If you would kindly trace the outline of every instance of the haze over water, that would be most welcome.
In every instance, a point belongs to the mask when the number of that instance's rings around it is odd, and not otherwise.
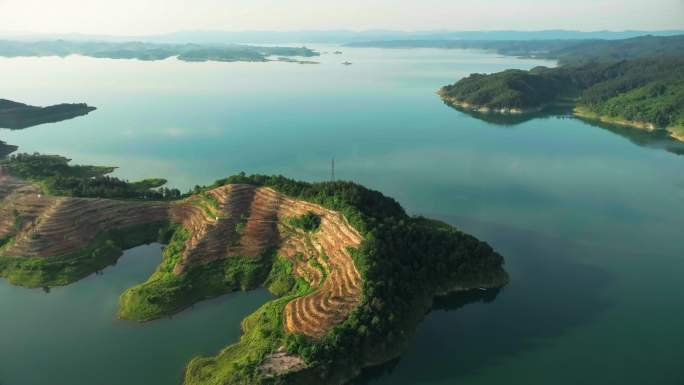
[[[443,219],[488,242],[506,257],[511,283],[492,302],[471,304],[456,310],[460,303],[445,303],[426,318],[402,359],[363,380],[370,384],[499,384],[512,378],[524,384],[682,384],[683,378],[684,336],[681,332],[684,293],[679,286],[684,272],[682,229],[684,225],[684,157],[650,146],[638,146],[627,138],[571,118],[547,117],[509,126],[486,123],[445,106],[434,93],[440,87],[472,72],[489,72],[554,64],[459,50],[391,50],[342,48],[343,55],[322,55],[318,66],[281,63],[184,63],[174,59],[152,62],[75,57],[0,59],[4,97],[36,105],[84,101],[99,108],[86,117],[17,131],[0,130],[0,138],[23,151],[62,154],[79,163],[119,166],[116,176],[132,179],[166,177],[170,186],[186,189],[238,172],[277,174],[312,181],[329,179],[331,158],[335,157],[337,178],[357,181],[397,199],[409,212]],[[99,367],[99,384],[173,385],[188,356],[213,353],[237,338],[239,320],[268,298],[265,293],[237,294],[217,304],[200,305],[174,319],[138,325],[113,321],[117,296],[123,288],[144,280],[156,263],[157,247],[135,249],[105,274],[47,294],[0,283],[0,308],[12,317],[0,317],[0,340],[7,347],[0,358],[0,385],[92,384],[93,377],[79,375],[79,367]],[[111,349],[142,334],[141,329],[154,330],[159,343],[144,344],[150,358],[173,349],[177,357],[143,371],[139,364],[140,355],[111,354]],[[50,376],[21,377],[39,364],[60,366],[43,370]],[[46,331],[64,337],[63,343],[44,344]],[[330,53],[338,47],[312,47]],[[73,325],[91,325],[87,332]],[[66,303],[82,305],[77,312]],[[31,359],[39,351],[43,361]]]

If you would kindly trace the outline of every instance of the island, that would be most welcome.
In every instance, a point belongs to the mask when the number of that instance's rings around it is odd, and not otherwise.
[[[96,109],[84,103],[66,104],[66,103],[45,107],[38,107],[25,104],[4,99],[0,99],[0,128],[15,129],[22,129],[46,123],[52,123],[70,119],[80,116],[86,115]]]
[[[357,376],[364,367],[381,364],[397,357],[436,298],[454,292],[491,293],[508,283],[503,257],[487,244],[441,221],[409,216],[395,200],[355,183],[342,181],[314,183],[296,181],[280,176],[248,175],[241,173],[180,195],[179,190],[163,188],[164,179],[130,182],[106,175],[114,168],[72,165],[67,158],[37,154],[17,154],[0,161],[0,275],[15,285],[38,287],[65,286],[116,262],[125,249],[152,242],[165,243],[162,261],[148,280],[121,293],[118,318],[143,322],[181,312],[196,302],[234,291],[265,287],[278,298],[269,301],[242,322],[243,338],[212,357],[196,357],[187,364],[183,384],[343,384]]]
[[[3,158],[14,152],[18,149],[18,147],[13,145],[8,144],[5,142],[0,140],[0,158]]]
[[[555,68],[537,67],[530,70],[508,70],[491,74],[473,74],[453,84],[442,87],[438,92],[444,102],[451,106],[479,117],[483,114],[525,114],[536,113],[550,108],[567,107],[577,116],[581,118],[635,127],[651,131],[664,130],[674,139],[684,141],[684,60],[684,45],[673,45],[666,55],[659,44],[651,45],[654,39],[648,38],[629,39],[629,44],[622,41],[585,44],[579,47],[567,48],[556,53],[566,64]],[[594,52],[607,53],[619,58],[628,57],[630,59],[610,60]],[[684,42],[684,37],[676,36],[668,38],[657,38],[675,42]]]
[[[298,56],[303,57],[319,56],[318,52],[305,47],[274,47],[231,44],[172,44],[137,42],[70,41],[66,40],[42,41],[18,41],[0,40],[0,57],[34,57],[55,56],[64,57],[72,55],[79,55],[97,58],[120,59],[134,59],[148,61],[164,60],[175,56],[180,60],[190,62],[216,61],[223,62],[252,62],[283,61],[276,59],[270,59],[271,56],[290,57]]]

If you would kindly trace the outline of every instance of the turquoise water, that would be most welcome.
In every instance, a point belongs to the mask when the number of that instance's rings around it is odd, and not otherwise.
[[[547,63],[469,51],[345,49],[342,56],[323,55],[318,66],[277,63],[184,63],[172,60],[153,62],[102,60],[76,57],[0,59],[4,97],[37,105],[81,100],[100,108],[86,117],[19,131],[0,131],[0,139],[20,146],[20,150],[64,154],[76,162],[119,166],[116,175],[131,179],[166,176],[171,185],[185,189],[240,171],[285,175],[310,181],[330,178],[330,158],[335,157],[337,177],[365,184],[399,200],[409,212],[443,219],[489,242],[505,256],[512,281],[494,300],[462,306],[446,303],[426,317],[403,358],[367,374],[362,384],[499,384],[505,382],[532,384],[683,384],[684,376],[683,290],[679,287],[684,270],[684,217],[684,159],[681,145],[623,129],[594,126],[572,118],[551,116],[510,124],[487,123],[443,105],[434,90],[472,72],[490,72],[512,67],[527,68]],[[139,258],[124,258],[114,269],[125,269],[137,274],[134,281],[124,282],[110,272],[46,294],[0,283],[0,322],[0,341],[14,341],[11,349],[0,349],[0,385],[55,384],[35,373],[36,355],[51,372],[89,370],[113,377],[117,367],[135,368],[143,354],[146,370],[130,369],[126,384],[173,385],[188,356],[211,353],[237,338],[239,320],[267,297],[265,293],[230,296],[226,301],[244,301],[226,306],[201,305],[172,319],[136,326],[113,321],[116,297],[125,286],[145,279],[160,254],[153,251],[147,266],[137,265]],[[62,289],[77,298],[88,295],[91,280],[102,286],[92,293],[109,306],[98,318],[85,311],[80,319],[92,322],[92,335],[73,327],[50,333],[48,319],[68,319],[79,300],[59,295]],[[138,338],[156,327],[160,344],[121,345],[117,328],[131,328]],[[212,341],[211,345],[172,338],[185,316],[195,335]],[[159,355],[171,349],[178,355],[171,364]],[[8,324],[34,325],[17,333]],[[100,353],[73,355],[75,348]],[[82,385],[72,377],[65,383]]]

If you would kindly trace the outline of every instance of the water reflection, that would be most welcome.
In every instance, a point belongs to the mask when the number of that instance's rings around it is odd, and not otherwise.
[[[493,302],[501,290],[498,289],[484,291],[478,290],[472,290],[464,292],[459,292],[444,296],[436,297],[433,306],[432,312],[437,311],[454,311],[460,309],[469,304],[475,304],[480,303],[484,304]],[[358,379],[352,382],[352,385],[365,385],[373,383],[374,381],[385,377],[391,375],[400,362],[401,358],[397,358],[378,366],[365,369],[362,376]]]
[[[614,279],[613,275],[597,267],[576,262],[576,253],[582,253],[590,258],[599,251],[586,248],[571,240],[551,237],[532,232],[460,218],[442,217],[446,221],[459,223],[464,230],[489,240],[506,257],[508,270],[511,276],[511,284],[500,291],[484,292],[473,291],[454,295],[436,300],[434,309],[421,324],[407,351],[398,359],[381,366],[364,371],[363,376],[355,385],[379,385],[450,384],[457,383],[480,384],[503,383],[510,377],[501,364],[529,352],[547,349],[573,329],[590,324],[611,305],[602,297],[603,290]],[[477,377],[483,373],[490,375],[487,381]],[[496,376],[497,382],[490,381],[492,375]]]
[[[572,117],[572,108],[568,106],[556,106],[550,107],[538,112],[533,112],[521,114],[486,113],[451,105],[445,102],[446,105],[453,109],[480,120],[489,123],[502,126],[515,126],[529,121],[534,119],[555,117],[560,118],[568,118]]]
[[[606,123],[594,120],[578,118],[588,124],[611,132],[626,138],[631,142],[640,146],[656,149],[664,150],[679,155],[684,155],[684,142],[673,139],[665,130],[661,130],[649,131],[642,129],[626,126]]]
[[[552,118],[561,119],[577,119],[583,121],[589,125],[603,129],[628,139],[631,142],[640,146],[655,149],[664,150],[679,155],[684,155],[684,142],[676,140],[669,136],[665,130],[648,131],[643,129],[627,126],[607,123],[591,119],[577,117],[572,114],[572,107],[568,106],[557,106],[548,108],[542,111],[532,113],[518,114],[485,113],[450,105],[446,102],[445,104],[454,109],[465,114],[482,121],[499,126],[512,127],[522,124],[534,119],[548,119]]]

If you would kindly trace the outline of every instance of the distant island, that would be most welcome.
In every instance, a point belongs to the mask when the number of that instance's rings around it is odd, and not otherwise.
[[[136,42],[112,42],[56,40],[52,41],[16,41],[0,40],[0,57],[35,57],[54,56],[65,57],[71,55],[79,55],[97,58],[122,59],[135,59],[148,61],[161,60],[176,56],[179,60],[190,62],[218,61],[223,62],[255,62],[278,61],[268,58],[272,56],[289,57],[295,56],[308,57],[319,56],[318,52],[305,47],[271,47],[229,44],[171,44]]]
[[[509,70],[492,74],[473,74],[441,89],[437,92],[447,104],[467,112],[517,114],[537,113],[550,107],[568,106],[576,116],[651,130],[665,129],[675,139],[684,141],[684,36],[658,38],[652,37],[630,39],[626,41],[594,42],[560,50],[553,54],[563,59],[562,63],[569,63],[556,68],[537,67],[529,71]],[[664,42],[674,43],[665,50]]]
[[[45,107],[38,107],[25,104],[4,99],[0,99],[0,128],[13,129],[22,129],[41,124],[57,122],[70,119],[87,114],[96,109],[84,103],[68,104],[61,104]]]
[[[120,297],[119,319],[148,321],[181,311],[199,301],[234,291],[265,287],[278,298],[265,304],[242,322],[244,337],[213,357],[198,357],[190,361],[184,373],[184,385],[217,384],[343,384],[358,375],[363,368],[396,358],[437,295],[473,290],[472,295],[491,295],[508,281],[501,256],[488,245],[442,222],[408,215],[395,200],[351,182],[304,183],[277,176],[237,174],[182,195],[178,190],[163,188],[163,178],[130,183],[107,175],[113,167],[71,166],[68,159],[57,156],[19,154],[0,160],[0,275],[13,284],[32,287],[65,286],[116,262],[125,249],[152,242],[165,243],[162,261],[148,281],[126,290]]]

